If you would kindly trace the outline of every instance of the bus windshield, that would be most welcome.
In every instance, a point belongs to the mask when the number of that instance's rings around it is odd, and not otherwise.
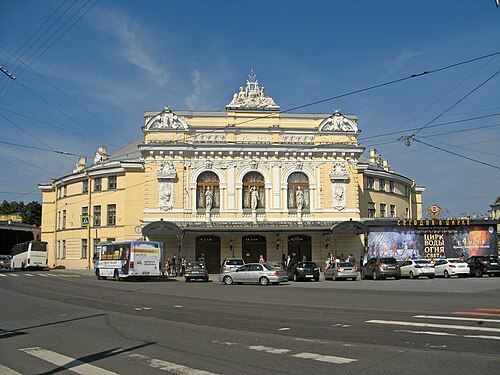
[[[115,245],[111,245],[103,246],[100,256],[100,260],[128,260],[130,253],[130,244],[119,244]]]
[[[34,251],[40,251],[47,252],[47,243],[43,242],[32,242],[31,246],[31,250]]]

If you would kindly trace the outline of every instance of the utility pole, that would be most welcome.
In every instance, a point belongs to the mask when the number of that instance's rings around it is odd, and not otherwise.
[[[9,78],[13,80],[16,80],[16,77],[14,76],[5,69],[4,68],[3,66],[0,66],[0,71],[3,73]]]

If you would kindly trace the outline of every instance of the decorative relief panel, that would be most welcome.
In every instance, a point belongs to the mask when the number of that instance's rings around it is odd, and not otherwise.
[[[346,189],[346,183],[342,182],[334,182],[332,185],[332,206],[335,210],[339,210],[340,211],[345,209],[347,204]]]
[[[332,114],[332,115],[322,121],[319,126],[318,131],[321,132],[358,132],[358,127],[354,121],[342,115],[338,109]]]
[[[188,126],[185,120],[181,117],[171,111],[169,107],[165,107],[165,108],[162,112],[146,121],[146,130],[162,129],[173,130],[187,130]]]
[[[345,162],[334,162],[332,166],[332,168],[330,172],[330,178],[332,182],[338,180],[348,180],[349,178],[349,173],[346,167]]]
[[[169,210],[173,208],[174,180],[177,174],[175,167],[171,161],[166,161],[161,163],[157,170],[156,174],[158,181],[158,207],[163,210]]]
[[[193,143],[226,143],[226,135],[224,134],[210,134],[207,133],[203,134],[193,134],[191,137]]]
[[[302,144],[310,144],[314,143],[315,139],[315,135],[287,135],[283,134],[282,136],[281,134],[281,143]]]
[[[242,109],[250,109],[273,110],[279,110],[279,106],[274,101],[271,97],[265,96],[264,87],[260,87],[257,79],[252,70],[246,82],[246,88],[240,87],[239,92],[234,94],[232,101],[226,106],[226,109],[231,109],[235,110]]]

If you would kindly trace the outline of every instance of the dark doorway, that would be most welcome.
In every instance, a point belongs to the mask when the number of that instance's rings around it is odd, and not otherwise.
[[[258,261],[261,254],[267,262],[267,256],[266,237],[257,235],[249,235],[242,238],[242,253],[245,263],[254,263]]]
[[[312,261],[312,252],[311,237],[304,235],[297,235],[293,236],[288,236],[288,253],[292,258],[293,262],[302,261],[305,255],[306,261]]]
[[[204,258],[209,273],[219,273],[220,265],[220,237],[216,236],[207,235],[203,236],[198,236],[196,239],[196,260],[200,260],[200,258]]]

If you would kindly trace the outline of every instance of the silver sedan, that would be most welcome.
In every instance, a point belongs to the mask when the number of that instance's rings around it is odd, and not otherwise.
[[[219,274],[219,281],[227,285],[230,285],[234,283],[260,283],[261,285],[276,284],[288,281],[287,274],[285,270],[278,268],[266,263],[261,264],[257,263],[249,263],[232,271]]]
[[[349,279],[356,280],[358,276],[358,272],[356,268],[352,263],[348,262],[335,262],[330,265],[324,272],[325,276],[325,280],[331,279],[332,280]]]

